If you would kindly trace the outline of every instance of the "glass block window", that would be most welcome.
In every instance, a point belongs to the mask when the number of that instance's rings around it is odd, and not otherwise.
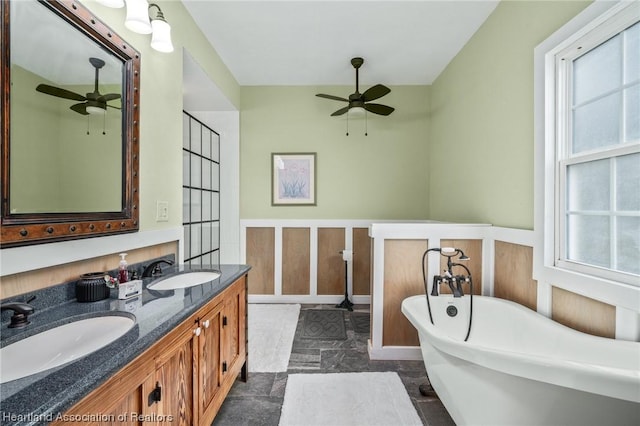
[[[183,113],[183,216],[185,264],[198,265],[219,265],[220,231],[220,138],[219,134],[186,112]]]
[[[557,215],[558,229],[556,233],[557,265],[578,271],[633,283],[640,274],[640,23],[635,16],[632,20],[615,17],[609,25],[601,25],[579,39],[557,57],[558,104],[556,120],[558,129],[557,160]]]

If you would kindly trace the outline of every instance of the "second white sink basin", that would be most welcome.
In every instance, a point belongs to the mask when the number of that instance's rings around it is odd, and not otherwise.
[[[169,290],[182,288],[186,288],[206,283],[216,279],[220,277],[220,273],[215,271],[196,271],[192,272],[188,272],[170,276],[166,278],[155,281],[148,286],[149,289],[156,290]]]
[[[81,320],[62,325],[31,336],[0,349],[0,384],[32,375],[67,363],[78,359],[103,347],[121,337],[134,326],[135,322],[132,318],[123,316],[101,316]]]

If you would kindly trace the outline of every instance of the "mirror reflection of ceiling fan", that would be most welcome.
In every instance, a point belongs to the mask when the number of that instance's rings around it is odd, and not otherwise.
[[[106,64],[102,59],[90,57],[89,61],[95,69],[94,91],[88,93],[84,96],[68,90],[53,86],[44,84],[40,84],[36,87],[36,91],[49,95],[57,97],[81,102],[70,106],[70,109],[80,114],[85,115],[93,114],[102,115],[106,113],[107,107],[117,109],[121,108],[110,105],[107,102],[121,98],[120,93],[112,93],[103,95],[98,91],[99,70]]]

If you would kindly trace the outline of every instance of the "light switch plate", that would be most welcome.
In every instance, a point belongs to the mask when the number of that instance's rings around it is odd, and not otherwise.
[[[159,222],[167,222],[169,219],[169,202],[167,201],[157,201],[157,206],[156,221]]]

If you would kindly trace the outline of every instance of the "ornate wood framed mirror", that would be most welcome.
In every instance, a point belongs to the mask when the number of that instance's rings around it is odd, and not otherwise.
[[[138,231],[138,187],[140,54],[77,1],[69,0],[0,1],[2,70],[1,83],[2,180],[1,191],[1,248]]]

